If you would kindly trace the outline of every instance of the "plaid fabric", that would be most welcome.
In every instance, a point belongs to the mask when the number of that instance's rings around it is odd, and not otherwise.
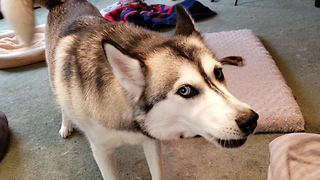
[[[137,3],[129,4],[125,5],[117,8],[105,14],[104,17],[110,21],[115,22],[123,22],[131,20],[135,21],[133,20],[136,18],[140,19],[157,18],[168,17],[171,12],[173,6],[164,5],[160,4],[148,5],[146,3],[142,2],[143,3],[135,4]]]
[[[175,10],[174,6],[172,6],[161,4],[157,4],[149,5],[142,1],[143,2],[129,4],[119,7],[103,15],[103,17],[113,22],[130,22],[147,29],[156,30],[160,30],[166,28],[175,26],[176,20]],[[199,2],[194,0],[186,0],[180,3],[188,10],[192,17],[196,20],[212,16],[217,13],[213,11]]]

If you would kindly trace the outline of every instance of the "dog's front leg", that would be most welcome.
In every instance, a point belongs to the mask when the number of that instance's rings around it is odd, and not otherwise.
[[[71,135],[71,134],[73,130],[72,125],[70,120],[66,115],[66,114],[62,109],[62,122],[61,127],[59,131],[59,135],[60,133],[61,137],[66,138]]]
[[[98,165],[104,179],[105,180],[118,180],[118,174],[114,157],[113,152],[114,151],[109,151],[105,152],[103,147],[96,147],[96,146],[91,144],[92,151],[95,159]]]
[[[149,139],[142,143],[144,152],[146,157],[151,174],[152,178],[152,180],[163,180],[163,168],[162,164],[161,147],[161,142],[157,140]]]

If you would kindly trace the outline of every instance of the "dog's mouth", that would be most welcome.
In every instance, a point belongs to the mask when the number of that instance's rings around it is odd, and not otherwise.
[[[223,139],[215,138],[214,140],[221,146],[224,148],[236,148],[241,146],[246,142],[247,138],[241,139]]]
[[[207,138],[211,141],[213,140],[214,141],[220,146],[224,148],[237,148],[241,146],[245,143],[247,139],[246,137],[241,139],[222,139],[211,136],[211,138]],[[199,135],[195,135],[197,136],[194,136],[194,138],[203,137]],[[182,138],[181,136],[180,138]]]

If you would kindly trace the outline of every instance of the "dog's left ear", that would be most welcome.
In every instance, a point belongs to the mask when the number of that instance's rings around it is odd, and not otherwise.
[[[196,29],[193,18],[191,16],[183,6],[184,5],[178,4],[175,5],[175,10],[177,18],[177,20],[175,30],[175,35],[178,35],[189,36],[193,34],[200,35],[200,32]]]
[[[115,75],[121,85],[128,94],[132,97],[134,101],[138,99],[140,96],[142,92],[145,85],[145,78],[139,61],[130,57],[124,53],[115,46],[111,44],[107,43],[104,43],[104,48],[107,59],[110,64]]]

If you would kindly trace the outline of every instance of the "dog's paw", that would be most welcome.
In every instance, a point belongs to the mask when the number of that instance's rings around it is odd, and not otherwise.
[[[74,129],[70,126],[71,127],[67,127],[63,125],[62,125],[59,131],[59,135],[60,134],[62,138],[66,138],[71,135],[71,134],[73,130]]]

